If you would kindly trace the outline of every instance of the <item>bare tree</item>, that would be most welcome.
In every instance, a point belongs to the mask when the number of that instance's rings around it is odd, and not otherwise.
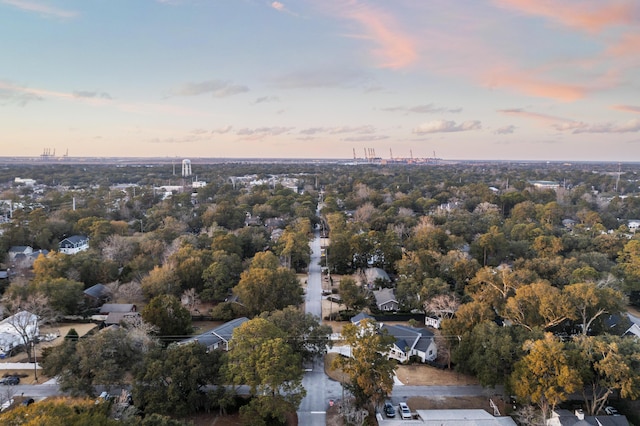
[[[107,260],[113,261],[119,265],[117,266],[122,266],[133,257],[135,250],[135,245],[132,239],[121,235],[114,234],[107,237],[105,241],[101,245],[103,257]]]
[[[125,317],[122,321],[123,325],[127,328],[129,337],[134,344],[141,349],[142,353],[146,353],[159,343],[153,335],[159,331],[158,327],[143,320],[142,316],[138,315],[133,316]]]
[[[460,301],[454,295],[446,294],[442,294],[433,297],[428,301],[424,304],[425,311],[435,314],[438,318],[443,319],[448,319],[453,318],[460,305]]]
[[[112,300],[117,303],[127,303],[140,302],[144,299],[141,284],[135,280],[128,283],[119,283],[119,280],[106,285],[110,291]]]
[[[48,299],[42,294],[29,295],[27,298],[5,299],[6,312],[11,316],[3,320],[14,329],[19,336],[24,346],[27,353],[29,362],[32,362],[32,356],[35,345],[36,339],[39,333],[39,325],[46,323],[52,323],[55,319],[55,312],[50,308]]]
[[[196,311],[200,303],[200,299],[194,287],[184,291],[181,298],[182,304],[186,306],[190,312]]]

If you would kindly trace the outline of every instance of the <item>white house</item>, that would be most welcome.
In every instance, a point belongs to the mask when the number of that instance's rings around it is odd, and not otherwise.
[[[67,254],[73,254],[89,249],[89,241],[88,237],[76,235],[70,237],[66,238],[59,243],[59,248],[60,252]]]
[[[15,348],[26,343],[25,339],[29,342],[39,335],[38,318],[36,315],[26,311],[21,311],[11,316],[6,318],[0,322],[0,357],[4,357]]]
[[[402,362],[408,361],[410,357],[415,356],[419,358],[422,362],[433,361],[437,358],[437,346],[435,342],[434,335],[431,331],[424,329],[411,327],[400,325],[388,325],[380,323],[379,328],[381,332],[385,331],[395,338],[393,345],[387,356]],[[361,328],[364,320],[375,321],[375,319],[366,313],[360,313],[352,318],[351,322]]]
[[[400,325],[382,325],[380,330],[387,330],[388,333],[396,339],[388,355],[389,357],[397,360],[400,362],[407,362],[411,356],[417,356],[422,362],[433,361],[437,358],[437,347],[435,343],[434,334],[426,329],[416,328]]]

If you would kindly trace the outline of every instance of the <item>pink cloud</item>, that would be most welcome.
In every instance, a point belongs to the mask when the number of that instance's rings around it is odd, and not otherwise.
[[[586,96],[587,92],[586,88],[578,85],[554,82],[537,76],[535,72],[525,72],[513,69],[504,68],[499,70],[491,70],[486,73],[486,79],[490,87],[505,87],[530,96],[549,98],[565,102],[573,102]]]
[[[636,0],[612,0],[608,1],[596,0],[564,0],[560,1],[550,0],[493,0],[497,5],[522,12],[531,15],[540,16],[559,23],[565,26],[589,32],[598,32],[609,27],[632,25],[638,9]]]
[[[351,0],[346,2],[335,3],[331,12],[341,18],[353,21],[360,25],[364,33],[355,36],[373,42],[377,47],[373,49],[373,54],[378,60],[378,67],[396,69],[404,68],[414,63],[418,57],[414,40],[407,34],[399,29],[400,26],[391,15],[375,8],[358,0]]]
[[[613,105],[611,108],[615,110],[627,112],[638,113],[640,113],[640,106],[622,105]]]
[[[551,123],[564,122],[574,122],[571,120],[546,114],[539,113],[528,111],[518,108],[511,109],[498,110],[499,113],[511,116],[529,119],[535,120],[547,124]]]
[[[634,32],[630,32],[623,34],[617,42],[611,44],[607,50],[606,53],[610,56],[625,58],[629,57],[631,55],[636,55],[640,54],[640,33]]]

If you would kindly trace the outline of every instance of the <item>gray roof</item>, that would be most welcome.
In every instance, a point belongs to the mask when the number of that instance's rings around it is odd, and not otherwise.
[[[108,289],[105,285],[101,284],[96,284],[84,290],[84,294],[91,297],[98,299],[107,297],[111,294],[110,293]]]
[[[363,320],[364,319],[368,319],[375,320],[373,317],[363,312],[362,312],[351,318],[351,323],[356,324]]]
[[[191,337],[179,342],[179,344],[186,344],[192,342],[197,342],[204,345],[208,348],[220,343],[221,342],[229,342],[232,337],[234,329],[238,327],[249,320],[245,317],[241,317],[230,321],[199,335]]]
[[[23,253],[27,251],[32,250],[32,247],[28,246],[12,246],[9,250],[10,253]]]
[[[120,312],[124,313],[129,312],[135,312],[137,309],[134,304],[104,304],[100,309],[100,313],[104,314],[108,314],[112,312]]]
[[[387,332],[396,339],[395,344],[398,348],[404,351],[407,347],[411,349],[415,349],[424,352],[426,352],[434,337],[433,333],[425,329],[409,327],[401,325],[388,325],[384,324],[381,328],[388,331]]]
[[[59,243],[60,248],[61,247],[74,247],[80,244],[84,243],[88,241],[88,237],[85,236],[75,235],[66,238]]]
[[[372,291],[376,300],[376,304],[379,306],[389,302],[394,302],[398,303],[395,297],[394,290],[391,288],[382,288],[384,289]]]
[[[607,415],[595,416],[585,416],[584,420],[580,420],[575,414],[568,410],[562,409],[557,409],[548,422],[553,421],[553,424],[559,424],[563,426],[630,426],[626,416],[621,415],[611,416]]]
[[[107,325],[120,324],[121,321],[125,318],[130,318],[135,317],[141,315],[137,312],[110,312],[105,320],[105,324]]]

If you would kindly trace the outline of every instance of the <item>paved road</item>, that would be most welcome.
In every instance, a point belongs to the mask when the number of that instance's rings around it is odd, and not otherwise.
[[[307,392],[307,396],[302,401],[298,410],[298,417],[300,425],[321,426],[326,425],[326,411],[330,399],[336,399],[340,398],[342,391],[340,384],[328,378],[324,372],[323,359],[317,361],[305,375],[302,382]],[[305,304],[307,313],[311,313],[321,319],[321,302],[322,298],[321,271],[320,261],[321,257],[320,236],[316,230],[313,241],[310,243],[312,251],[307,282],[307,291]]]

